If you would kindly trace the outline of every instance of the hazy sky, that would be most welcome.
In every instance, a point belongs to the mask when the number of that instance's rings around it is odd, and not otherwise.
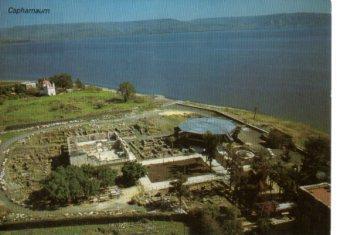
[[[9,27],[19,25],[46,24],[57,23],[84,22],[99,22],[126,21],[150,19],[171,18],[182,20],[188,20],[198,18],[220,17],[231,16],[248,16],[279,13],[302,12],[317,12],[330,13],[330,0],[28,0],[0,0],[0,27]],[[27,8],[50,9],[50,14],[12,14],[8,13],[9,7],[20,8]]]

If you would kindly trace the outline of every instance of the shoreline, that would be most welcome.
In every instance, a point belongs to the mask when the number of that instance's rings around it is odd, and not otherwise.
[[[152,97],[156,99],[160,99],[175,102],[179,102],[188,104],[201,106],[203,108],[211,109],[215,109],[218,111],[225,111],[225,113],[231,112],[244,113],[246,117],[246,115],[254,115],[254,112],[250,110],[236,107],[227,106],[211,104],[193,101],[185,99],[186,100],[181,100],[167,97],[163,95],[159,94],[155,94],[139,93],[135,92],[136,96],[143,97]],[[331,134],[331,129],[327,131],[314,127],[312,125],[302,122],[294,120],[287,119],[269,114],[256,112],[256,115],[261,117],[269,119],[273,119],[291,126],[295,126],[296,125],[311,129],[319,135],[322,135],[330,138]],[[106,87],[97,85],[90,83],[83,83],[86,87],[90,87],[90,86],[99,88],[103,91],[110,92],[116,94],[117,90],[113,88]],[[36,82],[36,80],[30,80],[26,79],[24,80],[0,80],[0,82],[28,82],[26,81],[32,82]],[[63,121],[61,120],[55,121],[45,122],[47,123],[53,123]],[[246,122],[245,118],[243,118],[242,122]],[[236,117],[234,118],[240,119],[240,117]],[[65,122],[69,119],[64,119]],[[70,118],[74,121],[75,119]]]

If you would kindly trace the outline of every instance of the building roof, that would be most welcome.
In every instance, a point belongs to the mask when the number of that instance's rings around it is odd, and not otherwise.
[[[48,87],[48,88],[53,86],[53,82],[52,84],[49,80],[45,79],[43,80],[42,81],[42,86],[44,87]]]
[[[186,121],[182,123],[179,127],[181,131],[193,133],[198,134],[203,134],[207,132],[211,132],[213,134],[218,135],[222,135],[224,134],[229,136],[233,133],[237,126],[236,127],[235,123],[229,120],[218,118],[191,118]]]
[[[316,200],[320,202],[326,206],[330,208],[331,204],[331,197],[330,184],[326,183],[319,183],[321,184],[308,185],[299,187],[302,189],[300,190],[302,190],[310,195]]]

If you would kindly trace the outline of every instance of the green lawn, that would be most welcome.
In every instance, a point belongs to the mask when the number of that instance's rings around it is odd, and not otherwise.
[[[222,112],[223,111],[240,119],[248,123],[259,126],[267,130],[273,127],[277,128],[282,131],[292,136],[295,143],[300,146],[304,146],[304,141],[310,137],[315,136],[319,136],[329,138],[329,134],[323,132],[303,123],[296,122],[270,116],[262,114],[257,114],[254,119],[254,115],[253,112],[245,110],[230,108],[222,108]]]
[[[48,235],[56,234],[60,235],[69,234],[75,235],[88,234],[118,234],[122,235],[131,234],[159,234],[163,235],[170,234],[189,234],[189,229],[183,223],[179,222],[157,221],[149,221],[147,222],[134,222],[116,223],[100,225],[86,225],[76,226],[56,227],[52,228],[32,229],[21,230],[13,231],[1,232],[1,234],[6,235],[29,235],[27,234],[41,235],[50,234]]]
[[[28,124],[37,122],[52,121],[75,118],[108,113],[113,114],[122,111],[132,110],[133,108],[146,109],[154,107],[154,102],[148,97],[138,96],[128,102],[124,103],[116,93],[108,91],[97,91],[86,90],[69,93],[65,93],[49,97],[31,97],[13,100],[6,100],[0,107],[0,130],[5,128],[7,126],[21,124]]]
[[[16,131],[14,132],[8,132],[4,134],[0,135],[0,138],[1,142],[5,142],[5,141],[21,134],[25,132],[23,131]]]

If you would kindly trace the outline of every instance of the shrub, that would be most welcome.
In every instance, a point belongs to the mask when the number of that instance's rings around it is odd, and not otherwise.
[[[99,101],[95,103],[94,106],[95,109],[100,109],[104,107],[104,103],[101,101]]]
[[[134,95],[136,91],[135,88],[132,83],[128,82],[124,82],[120,84],[117,90],[117,92],[121,94],[124,100],[124,102],[126,102]]]
[[[14,87],[14,92],[18,94],[21,94],[26,93],[26,86],[22,84],[15,84]]]

